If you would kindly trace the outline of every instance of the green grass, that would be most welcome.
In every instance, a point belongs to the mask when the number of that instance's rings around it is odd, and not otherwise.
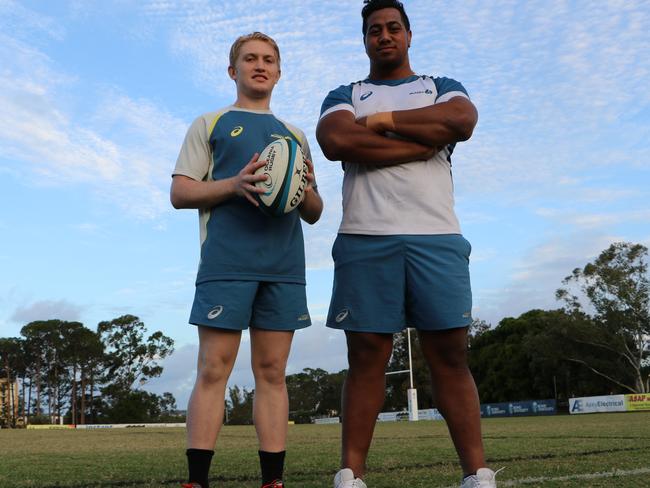
[[[483,426],[486,455],[492,468],[507,467],[499,476],[500,486],[589,487],[650,487],[650,413],[627,413],[572,416],[484,419]],[[89,431],[0,430],[0,488],[109,487],[174,487],[186,474],[184,450],[185,437],[183,429],[120,429]],[[456,458],[444,422],[378,423],[368,463],[369,469],[366,479],[369,488],[390,488],[394,487],[425,488],[458,486],[459,474]],[[338,467],[340,436],[340,425],[290,425],[286,480],[289,488],[330,488],[332,476]],[[253,427],[226,426],[222,430],[212,468],[212,488],[259,488],[256,436]],[[578,476],[615,471],[630,471],[614,478]]]

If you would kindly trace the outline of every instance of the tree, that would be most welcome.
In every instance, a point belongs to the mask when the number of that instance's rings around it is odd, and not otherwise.
[[[601,394],[607,383],[599,378],[594,378],[577,365],[566,360],[567,356],[582,354],[576,344],[566,340],[567,331],[577,326],[580,318],[569,314],[562,310],[546,311],[542,310],[531,310],[515,318],[504,318],[496,327],[471,338],[470,345],[469,363],[475,379],[481,400],[485,402],[501,402],[532,399],[551,398],[565,401],[574,394]]]
[[[289,399],[290,419],[298,423],[309,423],[314,417],[336,415],[340,408],[342,387],[346,371],[331,374],[320,368],[305,368],[302,372],[286,376],[286,381]]]
[[[32,381],[34,381],[37,389],[36,410],[37,417],[41,412],[41,403],[42,389],[44,386],[48,402],[48,415],[52,421],[61,416],[61,410],[65,401],[65,389],[67,385],[68,378],[63,356],[63,352],[65,344],[65,333],[68,328],[82,327],[81,323],[56,320],[49,320],[45,321],[35,321],[28,324],[21,329],[21,334],[25,337],[27,350],[33,363],[31,368],[35,376]]]
[[[128,391],[132,388],[144,385],[149,379],[157,377],[162,374],[163,369],[158,362],[173,353],[174,340],[159,331],[155,332],[145,339],[146,329],[144,324],[138,317],[131,315],[125,315],[109,321],[105,321],[98,324],[97,332],[105,348],[106,354],[106,379],[119,390]]]
[[[566,287],[557,290],[556,297],[564,302],[568,313],[587,315],[583,301],[587,300],[593,314],[591,323],[583,323],[568,336],[571,340],[582,345],[590,353],[587,357],[573,356],[568,359],[582,365],[595,374],[604,378],[624,391],[639,393],[650,391],[650,380],[644,381],[650,355],[650,280],[648,274],[648,249],[643,245],[623,242],[613,244],[599,255],[595,261],[573,271],[563,282]]]
[[[239,425],[249,425],[253,423],[253,408],[254,390],[249,391],[245,388],[241,389],[236,385],[229,388],[228,394],[229,398],[226,402],[228,424]]]

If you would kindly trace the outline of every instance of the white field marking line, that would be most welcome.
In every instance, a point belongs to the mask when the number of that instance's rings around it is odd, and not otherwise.
[[[515,480],[511,480],[497,481],[497,487],[505,487],[529,484],[549,482],[562,481],[579,480],[577,479],[587,480],[603,478],[611,478],[616,477],[631,476],[650,473],[650,468],[638,468],[640,469],[626,470],[616,470],[605,472],[590,473],[552,477],[540,477],[534,478],[532,477]],[[445,488],[457,488],[458,485],[452,485]]]

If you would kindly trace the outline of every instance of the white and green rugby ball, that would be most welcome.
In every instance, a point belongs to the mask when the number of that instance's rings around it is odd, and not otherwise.
[[[256,183],[256,187],[264,189],[264,193],[260,193],[255,195],[262,211],[270,215],[281,216],[296,209],[303,199],[307,182],[308,165],[304,162],[304,158],[301,148],[293,139],[285,138],[275,140],[266,146],[260,154],[258,161],[266,160],[266,164],[255,172],[256,175],[262,174],[266,175],[268,179]]]

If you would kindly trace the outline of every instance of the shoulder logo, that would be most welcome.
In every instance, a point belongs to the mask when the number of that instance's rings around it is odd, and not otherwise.
[[[237,126],[231,131],[230,136],[232,137],[236,137],[240,135],[243,131],[245,129],[241,126]]]
[[[349,314],[349,310],[346,308],[342,310],[336,315],[335,320],[336,323],[340,323],[341,322],[347,318]]]
[[[364,101],[370,97],[373,93],[372,91],[367,91],[369,92],[366,92],[360,96],[360,100],[363,101]]]
[[[207,318],[211,320],[216,318],[222,313],[224,308],[222,305],[218,305],[213,308],[208,312],[207,317]]]

